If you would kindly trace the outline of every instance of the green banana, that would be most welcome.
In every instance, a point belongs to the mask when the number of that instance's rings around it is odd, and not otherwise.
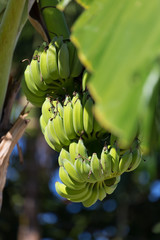
[[[47,46],[41,54],[40,57],[40,70],[42,75],[43,81],[45,81],[46,84],[52,84],[54,80],[52,79],[50,74],[47,68],[47,48],[48,48]]]
[[[54,106],[55,106],[55,111],[54,109],[55,116],[58,112],[60,116],[62,119],[63,117],[63,108],[62,104],[58,101],[57,100],[55,105],[54,103],[56,101],[52,101],[53,105]]]
[[[42,114],[40,117],[40,125],[42,133],[44,134],[46,125],[46,123]]]
[[[93,205],[98,199],[99,195],[99,185],[100,184],[96,183],[92,185],[92,193],[90,197],[91,198],[89,198],[86,200],[81,203],[86,207],[89,207]]]
[[[74,141],[72,141],[69,146],[69,150],[71,161],[73,164],[74,164],[77,157],[78,157],[76,153],[77,143]]]
[[[98,181],[100,181],[102,178],[102,172],[100,160],[98,158],[96,153],[94,153],[92,154],[91,163],[91,170],[93,174],[97,180]]]
[[[82,163],[82,170],[84,177],[86,181],[91,183],[95,183],[97,180],[92,171],[91,170],[91,166],[84,160]]]
[[[88,82],[90,77],[90,73],[86,70],[84,70],[82,78],[82,91],[86,91],[87,86],[87,82]]]
[[[57,112],[52,121],[53,123],[55,132],[59,140],[63,146],[67,146],[71,143],[70,142],[66,135],[63,124],[63,120],[60,115],[59,112]]]
[[[44,136],[47,143],[53,150],[57,151],[58,149],[57,150],[54,144],[53,144],[51,140],[52,140],[51,136],[50,136],[48,128],[46,127],[44,132]]]
[[[43,97],[37,96],[31,92],[28,88],[24,79],[23,79],[21,84],[22,90],[24,93],[28,101],[32,103],[34,105],[38,107],[41,107],[45,99],[45,94]]]
[[[38,60],[34,59],[33,58],[30,64],[31,71],[33,79],[33,81],[37,87],[38,89],[37,88],[37,92],[39,88],[39,91],[47,92],[48,87],[44,81],[43,81],[40,71],[39,63]]]
[[[59,166],[62,166],[63,164],[63,159],[67,159],[67,160],[71,161],[70,154],[65,148],[62,148],[59,155],[58,160]]]
[[[74,59],[74,56],[76,49],[72,42],[70,41],[65,42],[67,43],[67,45],[69,53],[69,63],[70,71],[71,71]]]
[[[72,63],[71,72],[70,76],[74,78],[79,76],[81,74],[83,67],[80,61],[78,56],[77,51],[75,51],[74,56],[73,62]]]
[[[48,85],[46,85],[46,84],[42,78],[42,76],[40,70],[40,65],[39,60],[40,62],[40,56],[42,52],[43,49],[44,51],[44,47],[42,43],[42,46],[34,51],[34,52],[31,63],[30,64],[33,80],[35,84],[39,89],[39,90],[46,91],[48,90]]]
[[[77,156],[79,156],[84,160],[88,160],[87,148],[85,146],[82,139],[80,138],[77,144],[76,151]]]
[[[109,154],[112,158],[112,174],[113,174],[117,175],[119,171],[119,164],[120,152],[119,154],[120,150],[114,146],[113,145],[110,149]]]
[[[59,175],[62,182],[68,187],[72,189],[78,190],[84,188],[86,184],[87,183],[84,183],[78,182],[71,178],[70,176],[63,166],[62,165],[59,169]]]
[[[81,178],[85,180],[85,176],[83,170],[83,162],[84,160],[80,157],[78,157],[74,163],[74,165],[77,171]]]
[[[71,200],[73,202],[80,202],[85,200],[88,199],[89,195],[88,197],[88,192],[89,186],[87,183],[84,188],[78,190],[72,189],[71,189],[65,185],[59,182],[56,182],[55,186],[56,188],[57,193],[63,197],[69,199],[67,200]]]
[[[114,184],[118,184],[120,182],[121,176],[117,176],[115,181]]]
[[[132,153],[132,161],[130,165],[126,171],[127,172],[129,172],[135,170],[139,165],[142,159],[142,157],[139,149],[137,148],[135,148]]]
[[[44,22],[46,26],[47,31],[50,37],[50,39],[53,39],[53,37],[58,36],[63,36],[65,40],[66,39],[70,39],[69,38],[70,33],[64,16],[63,12],[62,12],[56,8],[56,5],[60,2],[57,0],[39,0],[39,4]]]
[[[42,105],[41,111],[42,109],[42,115],[46,124],[47,124],[49,119],[51,118],[52,114],[52,107],[50,98],[47,97]]]
[[[117,186],[117,184],[116,184],[109,186],[106,185],[104,181],[103,183],[106,194],[112,194],[116,188]]]
[[[45,129],[45,133],[44,135],[47,142],[47,143],[50,142],[50,144],[49,144],[51,148],[53,148],[55,151],[60,152],[60,151],[62,147],[62,145],[59,139],[56,134],[53,122],[53,121],[52,117],[51,119],[49,119],[48,123]]]
[[[84,182],[83,178],[81,178],[81,177],[78,173],[75,167],[71,162],[66,159],[63,160],[63,165],[66,170],[70,176],[71,177],[76,181],[80,182]]]
[[[89,97],[86,101],[86,102],[83,109],[83,121],[84,129],[88,136],[89,135],[90,137],[91,132],[92,134],[93,128],[93,115],[92,110],[93,104],[93,100]]]
[[[33,79],[32,74],[31,68],[30,64],[28,65],[27,66],[27,67],[24,73],[25,80],[27,88],[32,92],[32,94],[36,95],[40,97],[44,97],[45,93],[46,94],[44,91],[40,91],[38,87],[36,85]]]
[[[106,192],[104,188],[103,182],[99,182],[99,200],[102,201],[106,196]]]
[[[61,47],[58,52],[58,66],[59,74],[62,79],[66,79],[69,78],[70,74],[69,59],[69,53],[68,48],[66,43],[63,43]]]
[[[71,101],[70,97],[67,96],[64,103],[63,112],[63,123],[66,135],[67,135],[68,139],[71,139],[72,140],[77,138],[77,136],[74,130],[73,123],[73,110]]]
[[[104,147],[101,153],[101,157],[100,159],[101,163],[104,176],[107,178],[112,175],[112,158],[110,154],[108,152],[107,147]]]
[[[47,55],[46,59],[47,69],[49,73],[49,74],[53,80],[59,79],[60,77],[58,71],[58,65],[57,50],[53,39],[52,41],[49,45],[49,47],[47,51]],[[54,84],[54,81],[53,82]]]
[[[129,167],[132,162],[132,154],[129,149],[125,154],[121,156],[119,163],[119,170],[121,174],[125,172],[127,170],[128,170]]]
[[[76,99],[73,105],[73,123],[74,129],[77,135],[80,136],[82,136],[80,135],[84,132],[83,121],[83,108],[81,102],[81,101],[78,97],[77,100]]]

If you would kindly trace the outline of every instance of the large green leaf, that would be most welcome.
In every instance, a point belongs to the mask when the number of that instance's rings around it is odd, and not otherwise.
[[[90,7],[94,0],[76,0],[81,6],[87,9]]]
[[[96,115],[100,122],[120,137],[125,144],[131,142],[135,135],[141,116],[140,112],[144,109],[140,109],[143,101],[143,92],[147,77],[154,65],[154,61],[159,54],[160,50],[160,27],[159,29],[160,16],[159,12],[160,4],[159,0],[150,1],[146,0],[113,0],[102,0],[100,1],[94,1],[90,8],[84,12],[74,26],[71,39],[75,43],[79,50],[79,55],[83,63],[93,74],[88,86],[91,93],[96,101]]]

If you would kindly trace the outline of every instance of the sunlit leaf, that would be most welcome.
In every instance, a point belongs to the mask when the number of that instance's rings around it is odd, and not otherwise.
[[[79,55],[83,63],[93,74],[88,86],[90,91],[96,102],[96,116],[103,125],[121,137],[124,143],[131,142],[136,133],[137,128],[140,120],[140,102],[143,101],[141,96],[144,88],[147,77],[154,65],[154,61],[159,54],[160,50],[160,31],[159,26],[160,16],[159,12],[160,2],[156,0],[154,2],[142,0],[113,0],[102,0],[100,1],[95,1],[88,10],[85,11],[73,27],[72,40],[79,49]]]
[[[76,0],[77,2],[78,3],[83,7],[87,9],[90,7],[94,0]]]

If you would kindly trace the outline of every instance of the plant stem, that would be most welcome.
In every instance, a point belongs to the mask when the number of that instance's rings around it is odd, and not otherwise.
[[[5,11],[0,27],[0,44],[1,48],[0,53],[0,101],[0,120],[1,120],[4,101],[8,84],[8,81],[11,67],[13,54],[17,40],[17,35],[19,35],[19,29],[23,12],[26,0],[10,0]]]

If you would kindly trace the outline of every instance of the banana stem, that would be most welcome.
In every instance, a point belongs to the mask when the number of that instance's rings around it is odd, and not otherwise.
[[[22,29],[21,24],[20,25],[22,19],[23,23],[25,22],[23,17],[25,4],[28,1],[24,0],[10,0],[5,11],[0,27],[0,44],[1,48],[0,59],[0,107],[0,119],[1,121],[3,107],[6,93],[8,84],[9,77],[12,61],[13,54],[17,40],[19,35],[19,31]]]

